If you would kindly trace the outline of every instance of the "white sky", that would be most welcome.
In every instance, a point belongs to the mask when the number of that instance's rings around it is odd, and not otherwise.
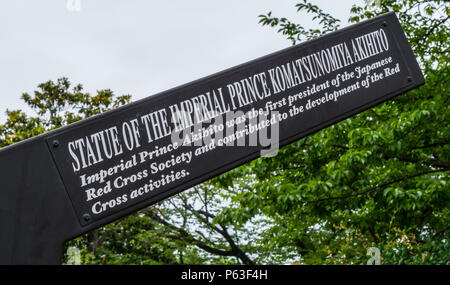
[[[6,109],[22,109],[35,116],[19,98],[23,92],[32,93],[40,83],[66,76],[74,85],[81,83],[88,92],[94,93],[98,90],[110,88],[116,95],[131,94],[134,101],[143,98],[290,46],[290,42],[272,28],[258,24],[258,15],[273,11],[273,15],[286,17],[307,27],[311,27],[311,18],[303,13],[296,13],[295,4],[301,0],[170,0],[162,1],[128,0],[81,0],[81,12],[70,12],[66,7],[67,0],[11,0],[2,2],[0,8],[0,123],[4,121]],[[343,26],[347,25],[351,5],[363,0],[312,0],[327,12],[341,19]]]

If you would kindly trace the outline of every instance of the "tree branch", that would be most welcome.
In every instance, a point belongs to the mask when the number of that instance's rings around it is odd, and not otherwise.
[[[443,170],[439,169],[441,170],[432,170],[424,172],[418,173],[404,177],[388,182],[378,186],[372,187],[364,191],[353,194],[331,197],[320,199],[315,200],[308,202],[308,204],[320,202],[325,201],[343,199],[355,197],[369,193],[380,189],[384,189],[385,187],[395,183],[399,182],[416,177],[427,174],[441,172],[445,172],[449,170]]]
[[[190,242],[191,242],[198,247],[210,253],[221,256],[235,256],[235,253],[232,251],[227,251],[215,248],[212,247],[201,241],[196,239],[185,230],[181,228],[179,228],[169,223],[150,210],[146,209],[145,209],[141,211],[141,212],[152,219],[153,220],[169,228],[176,231],[180,234],[180,238],[184,239]]]

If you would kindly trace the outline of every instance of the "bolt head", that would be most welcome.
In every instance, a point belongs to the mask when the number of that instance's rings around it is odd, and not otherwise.
[[[83,214],[83,220],[87,222],[89,222],[91,220],[91,216],[87,213]]]

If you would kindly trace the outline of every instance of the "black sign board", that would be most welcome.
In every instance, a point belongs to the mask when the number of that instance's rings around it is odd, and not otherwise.
[[[70,214],[72,229],[66,233],[60,228],[59,236],[65,240],[159,201],[267,153],[272,154],[280,147],[362,111],[424,83],[424,79],[395,14],[390,13],[261,58],[133,103],[118,109],[57,130],[38,138],[39,143],[44,139],[51,157],[51,169],[66,196],[58,192],[58,199],[64,199],[64,211],[73,210]],[[50,192],[41,203],[59,203]],[[40,181],[41,192],[51,183]],[[55,212],[45,214],[45,219],[52,219],[51,215],[64,215]],[[39,167],[32,176],[39,176]]]

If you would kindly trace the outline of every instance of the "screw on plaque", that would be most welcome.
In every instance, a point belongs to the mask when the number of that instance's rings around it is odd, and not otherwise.
[[[53,147],[57,148],[59,145],[59,141],[58,140],[54,140],[53,143]]]
[[[91,220],[91,216],[87,213],[83,214],[83,220],[87,222],[89,222]]]
[[[383,21],[382,25],[383,27],[387,27],[387,22],[385,21]]]
[[[407,79],[408,82],[412,82],[413,80],[411,76],[408,76]]]

